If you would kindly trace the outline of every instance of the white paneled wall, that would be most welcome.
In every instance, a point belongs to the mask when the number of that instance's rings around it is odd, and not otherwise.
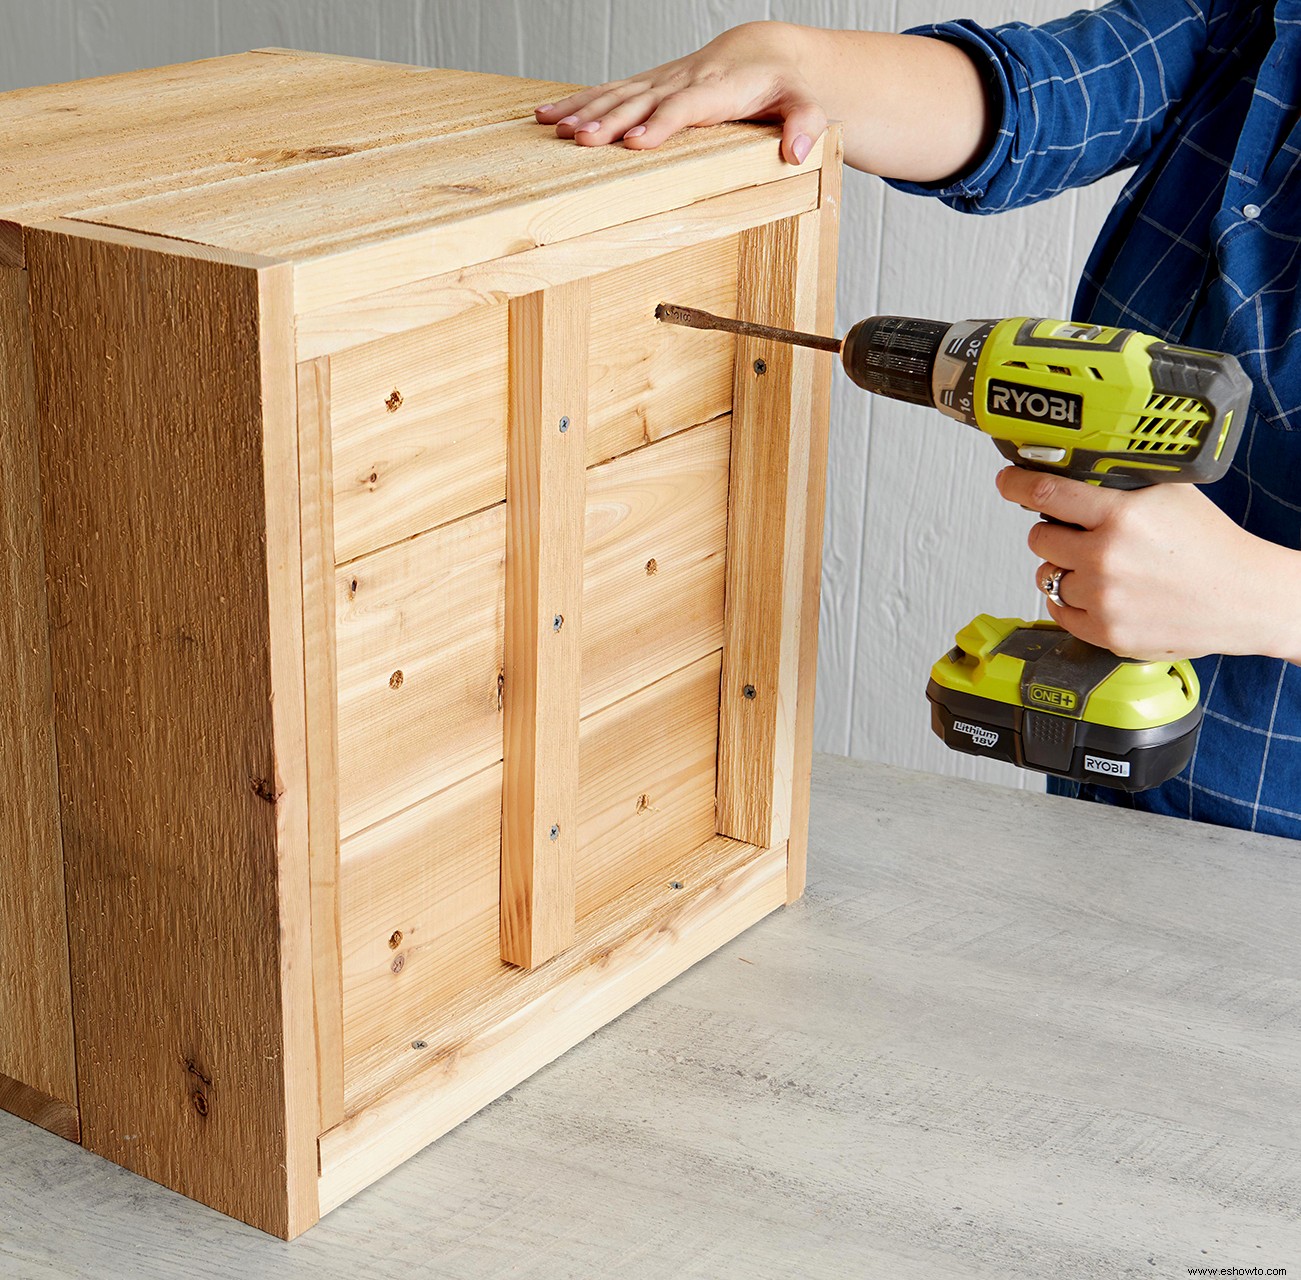
[[[953,630],[979,611],[1035,616],[1040,604],[1031,576],[1035,563],[1023,542],[1031,518],[997,499],[992,479],[1002,461],[988,440],[927,410],[869,399],[838,375],[833,406],[816,744],[823,750],[1018,785],[1040,786],[1036,778],[948,753],[930,734],[924,692],[929,664],[951,644]],[[584,83],[621,76],[679,55],[737,22],[768,17],[828,27],[892,30],[960,14],[988,23],[1017,19],[1037,23],[1079,7],[1083,0],[637,0],[0,0],[0,90],[275,45]],[[1022,313],[1067,314],[1080,266],[1119,186],[1117,181],[996,219],[963,217],[929,201],[903,197],[869,176],[848,172],[845,185],[837,307],[839,329],[878,311],[949,319]]]

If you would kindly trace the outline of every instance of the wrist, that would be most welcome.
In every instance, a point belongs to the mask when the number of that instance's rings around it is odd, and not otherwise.
[[[1261,583],[1262,598],[1272,620],[1271,641],[1267,656],[1277,657],[1301,666],[1301,552],[1273,544],[1268,544],[1270,552],[1268,571]]]
[[[1230,615],[1239,633],[1235,643],[1225,648],[1225,652],[1256,653],[1301,665],[1301,553],[1244,532],[1246,557],[1242,567],[1245,571],[1236,576],[1240,586],[1236,602],[1231,603]]]

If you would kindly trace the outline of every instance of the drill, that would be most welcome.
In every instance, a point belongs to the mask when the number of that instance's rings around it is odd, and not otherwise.
[[[1234,356],[1175,345],[1129,329],[1028,317],[948,323],[898,316],[873,316],[854,325],[843,340],[716,317],[664,303],[655,313],[666,322],[734,331],[838,352],[848,377],[870,393],[929,406],[988,435],[1014,465],[1125,490],[1164,482],[1210,483],[1226,472],[1245,426],[1251,383]],[[1202,717],[1198,679],[1188,660],[1143,662],[1122,657],[1073,637],[1055,623],[980,615],[957,633],[955,645],[933,666],[927,689],[933,729],[950,748],[1054,775],[1134,791],[1154,786],[1178,774],[1192,756]]]

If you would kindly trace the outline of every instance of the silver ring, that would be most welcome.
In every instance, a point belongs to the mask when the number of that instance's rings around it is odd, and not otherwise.
[[[1060,583],[1067,570],[1057,567],[1049,574],[1045,575],[1039,584],[1041,590],[1050,601],[1060,607],[1065,607],[1060,595]]]

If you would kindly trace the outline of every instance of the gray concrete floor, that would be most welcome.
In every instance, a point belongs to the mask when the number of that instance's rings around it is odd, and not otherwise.
[[[515,1278],[604,1277],[899,1277],[1185,1277],[1190,1267],[1301,1268],[1301,845],[824,757],[817,761],[809,894],[770,918],[332,1214],[292,1246],[270,1239],[0,1113],[0,1276],[34,1280],[58,1277]]]

